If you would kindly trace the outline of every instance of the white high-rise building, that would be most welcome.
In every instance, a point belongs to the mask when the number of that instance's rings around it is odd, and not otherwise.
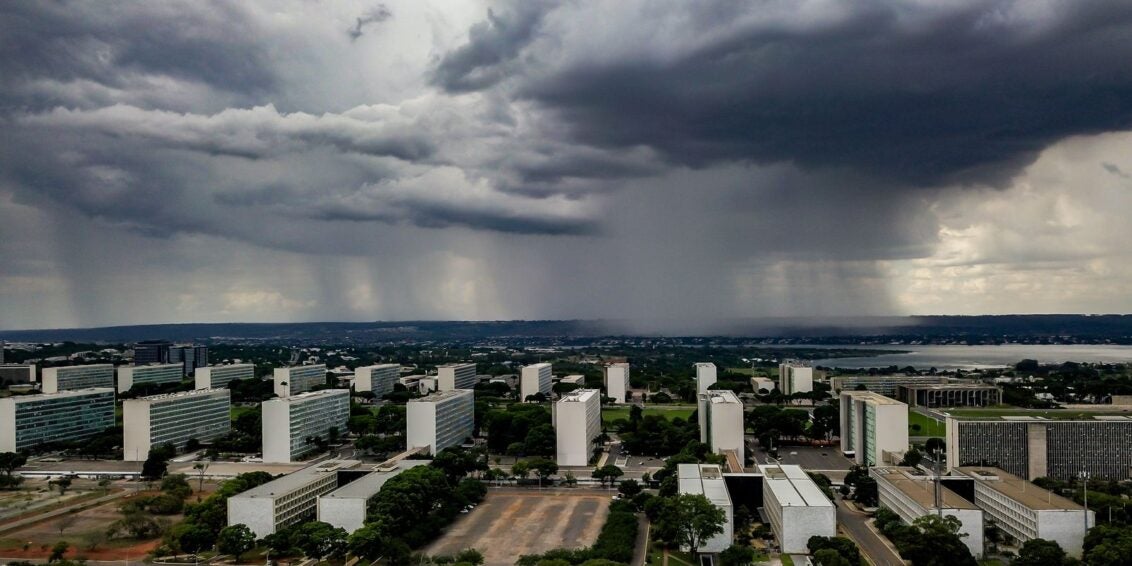
[[[285,397],[309,391],[317,386],[326,384],[327,373],[325,364],[293,366],[274,369],[273,377],[275,394],[280,397]]]
[[[730,390],[713,390],[699,395],[698,417],[700,424],[700,441],[709,445],[712,452],[717,454],[734,451],[740,468],[745,464],[744,407],[742,401]],[[738,473],[742,470],[732,470]]]
[[[350,391],[345,389],[328,389],[271,399],[262,403],[263,462],[288,463],[318,449],[317,438],[328,442],[332,429],[336,429],[340,435],[346,435],[350,409]]]
[[[118,393],[128,392],[134,385],[180,383],[184,375],[183,371],[184,367],[180,362],[176,364],[157,364],[137,366],[122,366],[118,368]]]
[[[195,389],[225,388],[230,381],[254,379],[255,375],[254,364],[248,363],[246,364],[238,364],[198,367],[195,371]]]
[[[723,530],[707,540],[699,541],[698,553],[718,553],[727,549],[732,543],[734,532],[734,524],[733,505],[721,469],[717,465],[699,464],[677,464],[678,489],[680,494],[703,495],[712,503],[724,512],[725,520],[722,526]],[[685,547],[683,550],[692,550]]]
[[[580,389],[565,394],[554,404],[554,419],[557,441],[557,462],[559,466],[587,466],[593,451],[593,440],[601,434],[602,427],[601,404],[601,391],[596,389]]]
[[[520,401],[526,401],[528,397],[540,393],[546,396],[550,396],[552,383],[552,365],[549,363],[539,363],[525,366],[521,369],[520,386]]]
[[[41,376],[43,393],[55,393],[63,391],[93,388],[115,388],[114,367],[111,363],[87,365],[44,368]]]
[[[358,393],[368,391],[373,393],[376,399],[381,399],[387,394],[392,392],[394,386],[400,378],[400,364],[379,364],[355,368],[354,390]]]
[[[868,466],[896,464],[901,460],[909,445],[908,432],[908,408],[906,404],[870,391],[842,391],[840,395],[841,443],[842,452],[848,456],[852,455],[857,464]]]
[[[474,431],[474,393],[470,390],[457,389],[448,391],[442,391],[423,398],[410,400],[407,404],[406,416],[407,420],[406,442],[408,448],[419,448],[428,447],[430,454],[434,455],[446,448],[460,445],[466,439],[472,436]]]
[[[56,393],[33,395],[18,395],[0,399],[0,452],[14,452],[29,449],[39,445],[54,442],[79,440],[98,434],[115,425],[115,394],[112,387],[61,391]]]
[[[717,369],[714,363],[706,362],[695,363],[696,374],[697,390],[697,394],[703,394],[707,392],[710,386],[717,382]]]
[[[226,389],[200,389],[191,391],[145,397],[123,401],[123,426],[124,432],[123,459],[127,461],[145,461],[150,449],[169,443],[181,451],[190,439],[208,442],[227,435],[231,429],[231,412],[230,391]]]
[[[438,366],[438,373],[437,378],[439,391],[466,390],[470,390],[474,389],[477,379],[476,374],[476,364],[472,363],[461,363],[459,364],[449,364]]]
[[[794,393],[812,392],[813,388],[813,368],[801,362],[795,361],[789,361],[779,365],[779,389],[783,395],[790,395]]]
[[[622,404],[626,402],[627,394],[629,389],[630,363],[613,363],[605,366],[604,371],[605,372],[604,379],[606,390],[606,395],[614,400],[614,402]]]

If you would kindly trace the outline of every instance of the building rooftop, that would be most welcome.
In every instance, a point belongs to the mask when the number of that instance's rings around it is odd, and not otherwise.
[[[734,392],[727,390],[711,390],[704,394],[712,404],[731,403],[736,403],[741,404],[741,402]]]
[[[264,402],[275,402],[280,401],[289,402],[301,402],[313,398],[326,397],[336,395],[344,395],[349,396],[349,389],[323,389],[321,390],[304,392],[287,397],[277,397],[269,399]]]
[[[533,364],[531,364],[524,367],[534,368],[551,367],[551,364],[547,362],[542,362]]]
[[[631,365],[627,362],[615,362],[607,364],[608,367],[623,367],[627,368]]]
[[[372,472],[345,485],[321,497],[339,499],[369,499],[376,495],[387,481],[407,469],[430,464],[430,460],[402,460],[389,465],[374,466]]]
[[[1082,506],[1069,499],[1053,493],[1019,477],[997,468],[985,467],[959,467],[959,471],[964,474],[975,479],[979,484],[989,487],[1031,509],[1036,510],[1083,510]]]
[[[718,506],[731,506],[731,501],[721,469],[717,465],[699,464],[678,464],[678,481],[680,493],[702,494]]]
[[[83,369],[106,368],[113,368],[114,364],[80,364],[82,365],[59,366],[47,368],[42,368],[46,371],[62,370],[60,371]],[[122,366],[126,368],[131,366]]]
[[[1,399],[0,400],[10,400],[17,403],[24,402],[29,402],[50,399],[56,399],[97,394],[114,393],[116,389],[107,387],[108,388],[88,388],[73,390],[65,390],[54,393],[46,393],[26,395],[15,395]]]
[[[765,484],[773,493],[778,502],[783,506],[831,507],[834,505],[816,484],[800,466],[794,465],[763,465],[758,467],[763,474]]]
[[[559,402],[586,402],[596,395],[600,395],[600,391],[596,389],[578,389],[565,394],[560,398]]]
[[[931,476],[911,467],[873,467],[870,473],[883,480],[927,510],[935,509],[934,483]],[[943,509],[979,509],[974,504],[952,491],[946,488],[945,482],[941,482],[941,500]]]
[[[385,364],[376,364],[365,366],[360,367],[356,369],[372,369],[387,368],[394,367],[400,369],[400,364],[387,363]]]
[[[852,391],[843,391],[839,394],[843,396],[848,396],[876,404],[887,405],[904,405],[904,403],[872,391],[864,391],[854,390]]]
[[[221,394],[226,396],[230,396],[230,390],[223,388],[209,388],[207,389],[196,389],[188,391],[170,393],[141,397],[132,400],[128,399],[125,401],[145,401],[150,402],[174,399],[202,395]]]
[[[267,483],[238,494],[232,497],[255,498],[272,498],[286,494],[305,486],[329,474],[336,474],[340,470],[349,470],[356,469],[362,462],[354,460],[326,460],[275,479]]]
[[[458,389],[454,390],[451,390],[439,392],[434,392],[424,397],[416,399],[410,399],[407,403],[433,403],[443,401],[454,398],[474,395],[473,391],[469,389]]]
[[[436,366],[439,368],[457,368],[469,366],[473,366],[477,365],[473,362],[461,362],[459,363],[450,363]]]
[[[694,363],[695,367],[709,367],[714,368],[716,364],[709,362],[696,362],[698,363]]]
[[[963,390],[968,389],[972,390],[999,389],[997,385],[978,383],[956,383],[935,383],[913,384],[903,384],[898,386],[902,388],[912,390]]]
[[[584,375],[578,374],[573,374],[562,377],[560,380],[563,383],[584,383]]]

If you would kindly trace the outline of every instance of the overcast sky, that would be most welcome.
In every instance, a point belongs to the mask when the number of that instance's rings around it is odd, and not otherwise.
[[[745,317],[1132,311],[1132,3],[1117,0],[607,1],[189,2],[1,2],[0,24],[0,329],[176,322],[441,319],[607,318],[704,322]]]

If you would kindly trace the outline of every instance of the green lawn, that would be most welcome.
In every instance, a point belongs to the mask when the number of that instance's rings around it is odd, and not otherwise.
[[[681,405],[674,405],[670,406],[658,405],[646,406],[643,413],[645,416],[652,415],[659,415],[671,420],[679,417],[687,420],[695,410],[695,406]],[[602,410],[602,415],[604,423],[609,423],[618,419],[628,419],[630,409],[626,407],[624,408],[607,408]]]
[[[946,433],[945,425],[943,421],[939,421],[910,409],[908,419],[910,436],[923,436],[944,437]],[[915,431],[911,425],[919,425],[920,431]]]
[[[231,409],[231,420],[234,421],[238,419],[243,414],[256,411],[254,407],[232,406]]]

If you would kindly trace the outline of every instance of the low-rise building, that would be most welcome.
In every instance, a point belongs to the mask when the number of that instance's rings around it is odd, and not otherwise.
[[[245,524],[260,539],[282,528],[315,519],[317,515],[318,497],[331,492],[339,488],[339,471],[356,468],[361,462],[350,460],[328,460],[294,472],[242,493],[231,496],[227,499],[228,525]]]
[[[908,407],[903,403],[869,391],[842,391],[840,395],[841,449],[846,456],[852,456],[859,465],[871,466],[897,463],[908,449]]]
[[[794,465],[763,465],[758,467],[763,475],[763,507],[770,521],[772,530],[780,543],[780,552],[788,554],[809,554],[807,544],[811,536],[836,537],[836,509],[829,499],[801,467]]]
[[[196,389],[208,389],[225,388],[231,382],[237,380],[248,380],[256,378],[254,364],[248,363],[239,363],[237,364],[210,366],[196,368],[194,376]]]
[[[428,460],[401,460],[391,465],[374,467],[371,472],[337,489],[317,498],[317,519],[343,529],[351,534],[362,527],[366,519],[368,505],[379,492],[385,483],[405,470],[413,467],[430,464]]]
[[[704,553],[719,553],[728,548],[732,543],[734,535],[734,518],[732,502],[720,467],[715,465],[701,464],[677,464],[678,489],[680,494],[704,495],[712,504],[724,511],[725,517],[722,532],[704,541],[700,541],[698,551]]]
[[[150,449],[167,444],[172,444],[179,450],[184,449],[191,438],[206,443],[229,434],[231,427],[231,414],[230,391],[226,389],[199,389],[191,391],[129,399],[123,402],[123,459],[127,461],[143,461],[147,459]]]
[[[437,367],[437,390],[441,391],[464,390],[473,390],[477,382],[476,363],[458,363],[442,365]]]
[[[777,383],[772,379],[764,377],[752,377],[750,381],[754,392],[759,395],[766,395],[777,388]]]
[[[545,396],[549,396],[551,392],[552,380],[552,365],[549,363],[539,363],[525,366],[521,369],[520,386],[520,401],[526,401],[529,397],[540,393]]]
[[[1002,400],[1002,390],[998,386],[979,383],[948,383],[944,384],[913,384],[898,385],[896,398],[912,407],[920,406],[932,408],[947,407],[983,407],[1001,404]]]
[[[630,385],[630,363],[613,363],[604,367],[604,382],[606,390],[606,396],[612,398],[613,402],[622,404],[626,402],[628,392]]]
[[[745,462],[745,440],[744,405],[734,392],[727,390],[713,390],[698,395],[698,415],[700,426],[700,441],[707,444],[713,453],[720,454],[734,453],[739,467],[742,468]]]
[[[262,415],[263,457],[264,462],[289,463],[319,448],[320,441],[328,443],[334,429],[341,435],[346,435],[350,409],[350,391],[343,389],[327,389],[267,400],[261,404]]]
[[[585,386],[585,376],[580,374],[573,374],[564,376],[560,379],[560,383],[569,384],[573,384],[581,386]]]
[[[55,393],[63,391],[96,388],[115,388],[114,366],[110,364],[93,364],[87,365],[42,368],[41,390],[45,393]]]
[[[1078,558],[1082,555],[1086,526],[1085,509],[1067,498],[1054,494],[1019,477],[996,468],[960,467],[958,472],[974,479],[974,492],[975,504],[1002,530],[1021,542],[1039,538],[1056,542],[1070,555]],[[1095,525],[1095,513],[1089,510],[1087,522],[1090,527]]]
[[[873,467],[868,473],[876,480],[880,505],[894,512],[904,521],[910,524],[918,518],[931,514],[956,517],[961,523],[959,534],[974,557],[981,558],[983,554],[984,534],[983,511],[974,504],[952,491],[932,476],[910,467]]]
[[[326,385],[327,371],[325,364],[314,364],[306,365],[275,368],[273,373],[274,391],[277,396],[286,397],[310,391],[317,386]]]
[[[949,383],[949,379],[942,376],[924,376],[898,374],[894,375],[845,375],[831,377],[829,381],[834,393],[850,390],[866,390],[892,397],[896,397],[897,389],[900,385],[911,385],[944,384]]]
[[[474,391],[463,389],[437,392],[422,398],[410,400],[407,404],[406,414],[407,422],[406,440],[408,449],[428,447],[430,454],[434,455],[446,448],[459,445],[474,434]]]
[[[594,389],[578,389],[565,394],[555,403],[553,413],[557,445],[556,460],[559,466],[588,466],[593,451],[593,442],[601,433],[602,420],[601,413],[601,391]]]
[[[30,449],[46,443],[81,440],[96,435],[115,425],[115,393],[111,387],[61,391],[56,393],[33,395],[18,395],[0,399],[0,452],[15,452]]]
[[[359,393],[367,391],[373,393],[376,399],[381,399],[387,394],[392,392],[395,384],[400,380],[400,364],[378,364],[356,368],[354,372],[354,390]]]
[[[133,386],[137,385],[156,384],[154,385],[180,383],[184,376],[182,363],[174,364],[157,364],[118,367],[118,392],[123,393],[130,391]]]

